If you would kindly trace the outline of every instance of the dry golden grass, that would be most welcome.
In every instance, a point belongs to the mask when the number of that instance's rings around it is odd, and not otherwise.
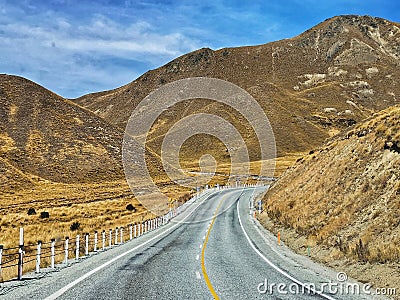
[[[375,287],[386,287],[399,288],[400,236],[400,158],[400,107],[396,106],[379,113],[349,131],[341,133],[338,137],[334,138],[325,146],[310,152],[302,158],[277,181],[265,196],[265,210],[260,217],[261,224],[273,232],[280,232],[284,242],[299,253],[307,256],[309,246],[313,258],[340,271],[344,271],[352,277],[364,282],[369,282]]]
[[[83,237],[84,233],[90,233],[92,237],[95,231],[99,232],[143,221],[154,217],[154,215],[145,209],[134,197],[126,181],[122,180],[117,182],[110,182],[86,184],[65,184],[46,182],[40,182],[31,189],[0,194],[0,232],[0,243],[6,248],[18,247],[19,235],[19,228],[23,226],[25,233],[25,245],[34,245],[26,248],[27,255],[32,255],[36,250],[37,241],[50,242],[54,237],[60,244],[68,236],[73,239],[78,233]],[[163,188],[163,192],[170,195],[182,203],[190,198],[187,190],[170,185]],[[6,280],[16,276],[16,268],[3,270],[3,279]],[[32,270],[34,266],[34,261],[24,266],[25,271]],[[71,230],[71,225],[75,222],[79,222],[80,226],[78,230]],[[40,212],[49,212],[49,218],[41,219]],[[29,207],[37,210],[35,215],[27,215]],[[132,204],[136,211],[130,211],[126,208],[128,204]],[[125,226],[125,234],[128,234],[128,228]],[[62,255],[59,255],[58,261],[62,261]],[[48,259],[43,264],[49,263]],[[61,244],[59,249],[63,249]],[[5,254],[10,252],[5,250]]]
[[[398,262],[400,258],[400,217],[399,213],[400,205],[400,154],[396,145],[400,145],[400,107],[393,107],[378,114],[338,138],[331,141],[327,146],[311,152],[302,159],[283,175],[267,194],[265,198],[266,204],[265,215],[286,227],[294,229],[298,234],[307,237],[306,244],[325,245],[331,254],[339,251],[340,254],[356,261],[376,263]]]

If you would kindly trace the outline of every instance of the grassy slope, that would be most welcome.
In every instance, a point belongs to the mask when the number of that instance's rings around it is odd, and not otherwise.
[[[287,230],[287,242],[304,254],[306,246],[315,247],[315,257],[329,263],[346,259],[354,262],[369,263],[377,266],[385,262],[394,273],[390,276],[399,280],[400,240],[400,152],[400,106],[395,106],[379,113],[347,132],[332,140],[325,146],[313,151],[300,160],[277,181],[264,198],[265,210],[260,218],[266,226],[280,225],[282,230]],[[372,280],[369,272],[355,275]],[[388,278],[384,276],[383,285]]]
[[[35,176],[52,181],[68,183],[95,182],[123,178],[122,166],[120,159],[120,141],[122,137],[122,131],[90,112],[30,81],[23,78],[14,76],[0,75],[0,158],[7,164],[29,176]],[[7,182],[1,182],[0,187],[10,188]],[[11,185],[12,189],[18,188]]]

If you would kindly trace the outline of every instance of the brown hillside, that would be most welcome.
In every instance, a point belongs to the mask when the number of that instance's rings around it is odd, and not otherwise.
[[[279,179],[267,193],[264,199],[266,203],[265,211],[260,218],[267,224],[271,220],[288,228],[294,229],[296,233],[293,240],[286,241],[293,246],[304,250],[307,245],[317,248],[314,255],[318,258],[334,264],[336,260],[345,257],[356,262],[383,263],[398,263],[400,259],[400,213],[400,106],[395,106],[377,114],[328,143],[326,146],[314,151],[300,160]],[[400,279],[398,266],[392,269],[394,278]]]
[[[398,46],[400,39],[400,25],[383,19],[364,16],[342,16],[329,19],[298,36],[293,38],[258,46],[220,49],[215,51],[205,48],[182,56],[159,68],[146,73],[131,83],[117,89],[84,96],[74,101],[123,129],[131,113],[137,104],[152,91],[163,84],[187,77],[204,76],[219,78],[235,83],[248,91],[262,106],[270,119],[277,141],[278,154],[282,156],[290,153],[309,150],[322,144],[326,138],[382,109],[398,103],[400,71],[400,50]],[[177,120],[187,115],[198,112],[214,113],[227,119],[237,127],[242,134],[248,132],[248,128],[239,121],[238,115],[217,103],[193,101],[177,105],[159,118],[158,124],[162,124],[155,133],[150,134],[151,146],[158,154],[163,135]],[[203,143],[193,138],[190,152],[203,147]],[[255,147],[256,141],[250,137],[247,141],[251,150]],[[257,155],[252,155],[251,160],[257,160]],[[194,157],[187,155],[188,160]]]
[[[30,177],[35,176],[52,181],[68,183],[81,182],[92,182],[116,179],[123,177],[120,155],[121,131],[92,113],[28,80],[16,76],[0,75],[0,164],[1,176],[6,179],[0,183],[9,189],[17,188],[21,183],[22,187],[32,181]]]

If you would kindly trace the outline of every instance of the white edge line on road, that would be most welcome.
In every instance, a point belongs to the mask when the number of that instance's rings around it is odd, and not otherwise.
[[[197,279],[201,279],[201,276],[199,271],[196,271],[196,275]]]
[[[201,204],[213,194],[211,194],[203,200],[185,217],[179,222],[150,239],[127,251],[117,256],[105,263],[99,266],[85,274],[79,278],[73,281],[67,285],[56,292],[45,298],[45,300],[52,300],[58,298],[70,289],[87,278],[123,257],[135,251],[141,247],[149,243],[163,235],[179,226],[184,221],[192,215]]]
[[[197,255],[196,258],[196,260],[199,260],[199,255]]]
[[[237,209],[238,219],[243,232],[248,242],[254,251],[269,265],[284,276],[289,279],[295,283],[312,292],[319,295],[324,298],[326,299],[333,300],[337,300],[319,291],[317,291],[305,284],[293,277],[289,274],[284,271],[274,264],[268,259],[256,248],[251,240],[248,235],[242,223],[239,210],[239,204],[240,198],[237,202]]]

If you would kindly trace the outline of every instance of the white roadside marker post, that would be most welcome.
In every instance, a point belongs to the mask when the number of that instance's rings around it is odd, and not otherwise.
[[[106,233],[104,229],[102,232],[102,249],[104,252],[106,240]]]
[[[109,247],[113,246],[112,245],[112,229],[109,229]]]
[[[38,273],[40,272],[41,253],[41,251],[42,241],[39,240],[37,244],[37,248],[36,261],[36,265],[35,272]]]
[[[0,283],[4,282],[3,281],[2,272],[2,262],[3,250],[4,246],[2,245],[0,245]]]
[[[69,239],[68,235],[65,239],[64,252],[64,262],[67,266],[68,263],[69,249]]]
[[[51,239],[51,268],[54,269],[55,267],[55,239],[53,239],[55,238]]]
[[[85,236],[85,256],[88,256],[89,252],[89,233],[86,233]]]
[[[78,234],[76,237],[76,244],[75,255],[75,259],[78,260],[79,258],[79,254],[80,248],[79,250],[80,245],[79,244],[80,240],[80,236]]]
[[[97,252],[98,237],[98,233],[99,232],[95,231],[94,236],[94,247],[93,251],[96,252]]]
[[[22,279],[23,269],[23,263],[24,245],[24,229],[22,228],[20,228],[20,238],[18,256],[18,280],[20,280]]]

